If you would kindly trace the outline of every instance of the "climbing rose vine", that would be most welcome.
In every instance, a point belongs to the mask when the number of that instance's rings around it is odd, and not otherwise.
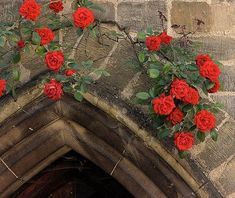
[[[10,46],[10,52],[14,52],[10,56],[10,60],[5,60],[4,57],[5,53],[1,58],[0,67],[0,97],[8,93],[12,93],[13,97],[17,98],[15,90],[21,77],[20,70],[19,68],[23,54],[34,53],[32,56],[36,56],[44,60],[44,63],[50,72],[43,80],[43,87],[44,93],[50,100],[59,100],[65,92],[73,94],[78,101],[81,101],[86,90],[86,85],[94,82],[91,73],[101,76],[103,75],[107,76],[109,75],[105,70],[93,68],[93,61],[88,59],[79,63],[67,56],[63,51],[63,47],[58,41],[59,30],[71,27],[75,28],[77,33],[78,38],[84,34],[97,33],[96,29],[97,25],[95,19],[92,9],[102,9],[88,0],[78,1],[72,14],[66,16],[63,13],[65,1],[59,0],[49,0],[39,4],[36,0],[24,0],[19,10],[20,19],[12,24],[1,24],[0,37],[0,47],[2,48]],[[34,63],[32,61],[32,67],[34,67]],[[36,65],[35,66],[40,67],[40,65]]]
[[[220,84],[219,77],[221,73],[220,67],[220,63],[207,54],[197,54],[193,46],[185,45],[188,38],[183,36],[175,39],[168,35],[166,31],[160,32],[155,32],[150,28],[145,32],[139,32],[137,42],[142,47],[137,55],[141,66],[151,80],[152,84],[148,91],[140,92],[136,94],[136,100],[141,104],[148,105],[154,128],[159,138],[171,138],[181,157],[187,156],[189,150],[197,140],[204,141],[207,134],[210,134],[213,140],[217,140],[216,120],[215,113],[220,109],[220,104],[212,103],[208,98],[208,93],[216,93],[220,88]]]

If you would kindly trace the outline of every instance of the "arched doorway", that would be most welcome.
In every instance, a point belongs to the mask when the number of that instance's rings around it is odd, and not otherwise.
[[[15,198],[27,198],[25,197],[36,198],[48,197],[55,198],[74,198],[78,197],[82,198],[109,197],[124,197],[129,198],[133,197],[130,193],[113,178],[91,162],[80,155],[73,151],[71,151],[65,155],[54,162],[43,170],[38,174],[28,181],[10,197]]]
[[[41,96],[33,100],[20,111],[16,112],[13,116],[9,117],[1,127],[1,159],[7,166],[1,163],[0,172],[0,190],[2,197],[7,197],[14,194],[26,183],[32,178],[52,163],[72,150],[78,153],[99,167],[116,180],[131,194],[136,197],[169,197],[173,198],[182,196],[195,197],[194,192],[172,168],[155,152],[142,141],[128,128],[114,118],[111,117],[105,112],[86,101],[79,103],[69,96],[64,96],[62,100],[54,103]]]

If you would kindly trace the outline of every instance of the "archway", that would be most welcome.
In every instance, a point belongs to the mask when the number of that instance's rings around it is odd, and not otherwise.
[[[31,101],[23,110],[15,113],[4,122],[1,128],[1,157],[2,163],[0,169],[0,192],[3,197],[8,196],[15,192],[27,181],[53,162],[71,150],[73,150],[85,157],[109,174],[125,187],[130,193],[136,197],[162,197],[195,196],[193,191],[173,169],[154,151],[146,146],[132,131],[117,120],[111,117],[105,112],[86,101],[79,103],[69,96],[64,96],[62,100],[54,103],[41,96]]]

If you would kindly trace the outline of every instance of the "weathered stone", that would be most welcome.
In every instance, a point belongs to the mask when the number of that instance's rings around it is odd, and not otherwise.
[[[212,94],[211,97],[216,101],[220,102],[224,105],[224,109],[235,119],[235,110],[234,112],[235,106],[235,95],[233,91],[232,93],[226,92],[224,95],[223,92],[222,92],[218,94]]]
[[[215,142],[210,138],[204,143],[202,143],[204,148],[203,149],[196,157],[199,164],[202,168],[203,171],[208,174],[209,173],[214,169],[224,162],[231,156],[234,154],[235,146],[235,135],[234,124],[235,124],[234,120],[230,120],[230,121],[224,124],[219,131],[219,136],[217,142]],[[208,155],[211,156],[209,160]],[[210,159],[214,159],[212,160],[210,160]],[[235,176],[234,174],[233,177]]]
[[[158,1],[153,1],[133,2],[122,2],[118,4],[117,11],[117,20],[119,24],[126,27],[130,27],[131,30],[142,30],[147,28],[145,27],[151,27],[154,29],[160,30],[161,28],[161,22],[159,18],[159,14],[158,11],[164,12],[162,13],[166,15],[166,2],[161,0],[156,0]]]
[[[0,2],[0,21],[3,22],[13,22],[19,18],[18,14],[18,10],[21,3],[21,1],[19,0],[5,0]]]
[[[203,53],[207,53],[212,55],[214,59],[221,60],[226,60],[233,59],[235,54],[235,39],[227,37],[216,36],[213,36],[209,37],[201,37],[193,39],[199,44],[199,52]]]
[[[184,25],[186,26],[186,30],[189,31],[193,31],[196,29],[197,21],[194,19],[198,19],[201,20],[205,23],[199,31],[206,32],[210,31],[212,23],[212,14],[210,6],[205,2],[189,2],[174,1],[172,2],[171,17],[171,24]]]
[[[115,19],[115,8],[113,3],[111,2],[93,2],[96,3],[100,8],[101,6],[102,10],[97,9],[93,9],[94,13],[96,18],[100,20],[109,20],[114,21]]]
[[[234,66],[227,66],[225,65],[222,69],[221,78],[220,76],[221,82],[221,91],[235,91],[235,85],[234,87],[235,83],[235,63]]]
[[[235,188],[235,181],[234,183],[235,177],[235,157],[233,156],[227,160],[222,164],[218,167],[213,170],[210,174],[210,177],[219,188],[222,189],[223,194],[227,196],[233,193]]]

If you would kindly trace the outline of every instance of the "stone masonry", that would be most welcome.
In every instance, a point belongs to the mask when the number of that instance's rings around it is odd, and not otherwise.
[[[122,26],[128,27],[134,33],[151,25],[155,29],[160,29],[161,27],[158,17],[158,10],[162,11],[168,18],[166,25],[168,32],[174,36],[178,36],[171,27],[172,24],[176,24],[185,25],[187,30],[193,31],[195,27],[195,19],[203,20],[205,24],[199,32],[194,35],[194,39],[201,42],[201,51],[211,54],[225,65],[222,76],[222,80],[224,85],[223,90],[211,97],[216,100],[224,103],[226,112],[222,110],[218,116],[219,124],[218,128],[220,136],[219,140],[215,143],[210,139],[206,139],[206,143],[203,143],[194,147],[191,152],[191,157],[185,160],[179,160],[175,152],[169,144],[163,143],[164,148],[169,151],[176,161],[180,161],[181,166],[189,172],[196,179],[201,187],[194,190],[202,191],[210,191],[212,184],[216,187],[223,197],[231,198],[235,197],[235,171],[234,173],[235,161],[234,154],[235,148],[235,120],[235,51],[235,2],[231,1],[215,0],[189,0],[185,1],[161,0],[150,1],[138,0],[134,1],[126,0],[117,1],[112,0],[108,1],[98,1],[98,3],[104,6],[107,11],[95,14],[103,20],[116,21]],[[135,57],[129,42],[123,41],[118,43],[108,40],[104,41],[108,44],[106,47],[98,45],[92,38],[79,38],[76,42],[74,39],[76,36],[74,31],[61,31],[60,42],[66,43],[66,48],[63,50],[78,61],[84,60],[84,52],[78,50],[85,42],[89,43],[87,49],[93,59],[97,59],[101,57],[107,57],[97,62],[96,66],[106,68],[112,77],[107,77],[98,81],[98,88],[91,86],[89,92],[96,97],[100,98],[110,104],[118,107],[118,113],[112,116],[123,121],[125,125],[128,125],[122,117],[124,115],[131,118],[140,126],[148,131],[148,123],[146,123],[146,110],[132,103],[130,99],[133,99],[135,93],[144,89],[148,86],[145,75],[137,72],[122,58]],[[39,59],[33,61],[41,65],[40,70],[32,70],[30,59],[26,57],[22,62],[20,67],[24,74],[21,78],[22,85],[47,69]],[[14,12],[20,0],[5,0],[0,2],[0,12],[1,20],[8,20],[12,21],[15,19]],[[6,119],[15,112],[23,108],[26,104],[27,100],[23,99],[16,102],[12,100],[11,105],[0,106],[0,123]],[[145,140],[148,145],[153,148],[158,148],[154,138],[150,135],[146,136],[140,128],[138,136]],[[65,9],[69,12],[72,1],[68,0]],[[189,185],[193,185],[192,181],[188,180]],[[117,77],[122,76],[122,81]],[[41,93],[36,93],[37,97]],[[1,100],[0,103],[5,102]]]

